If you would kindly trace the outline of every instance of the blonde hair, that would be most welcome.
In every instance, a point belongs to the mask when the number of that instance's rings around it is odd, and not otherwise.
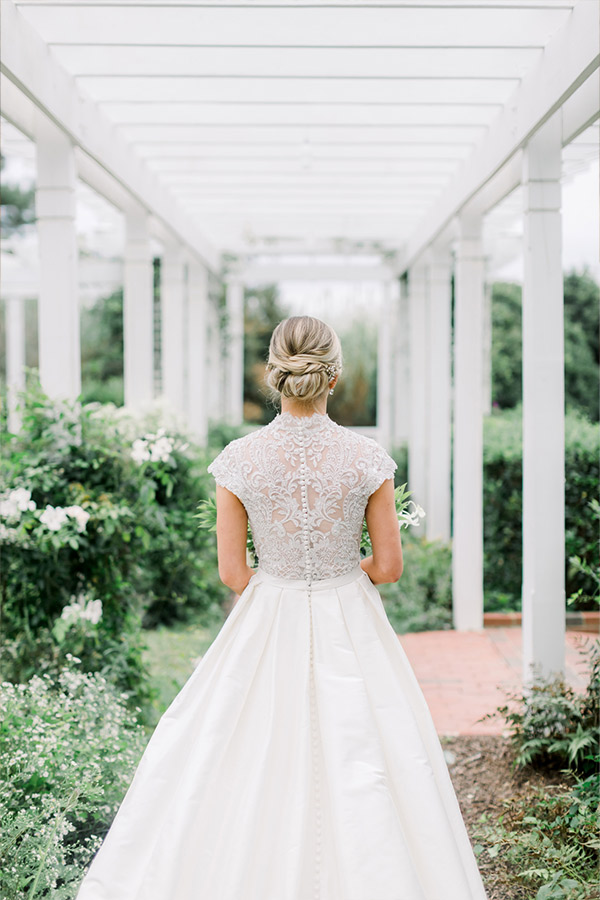
[[[309,316],[295,316],[284,320],[277,325],[271,337],[266,379],[267,384],[276,395],[295,399],[310,404],[323,395],[328,390],[330,382],[342,371],[342,353],[339,338],[333,329],[319,319]]]

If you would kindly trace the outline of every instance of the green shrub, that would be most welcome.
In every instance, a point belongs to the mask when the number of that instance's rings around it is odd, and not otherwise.
[[[52,402],[35,390],[26,396],[21,433],[7,438],[6,482],[0,494],[3,552],[0,591],[3,641],[1,661],[2,678],[23,681],[36,671],[57,672],[67,652],[76,652],[86,670],[98,670],[145,704],[147,685],[142,659],[141,623],[171,622],[211,608],[227,593],[218,580],[215,537],[198,529],[194,517],[198,501],[214,489],[205,454],[174,429],[167,433],[154,422],[137,423],[111,407]],[[57,626],[65,608],[80,601],[84,603],[101,601],[101,618],[89,633]]]
[[[402,577],[397,583],[378,586],[389,619],[396,632],[403,632],[450,628],[452,623],[452,612],[451,547],[441,542],[428,540],[413,528],[402,530],[404,569]]]
[[[486,853],[494,859],[501,857],[510,863],[516,884],[524,885],[536,892],[531,896],[538,900],[596,900],[600,896],[597,883],[599,842],[598,835],[598,803],[597,786],[589,790],[589,779],[578,783],[574,788],[558,787],[536,792],[528,797],[505,801],[506,810],[493,824],[483,817],[475,835],[475,849],[478,854]]]
[[[484,586],[486,611],[508,608],[520,609],[522,576],[522,449],[521,408],[496,413],[484,421]],[[580,413],[570,410],[565,419],[565,510],[566,596],[576,595],[574,606],[578,609],[594,608],[597,585],[593,575],[572,561],[575,556],[596,571],[598,556],[598,524],[589,503],[598,493],[599,474],[600,426],[591,423]]]
[[[128,786],[145,744],[145,732],[132,718],[123,698],[99,674],[83,674],[75,669],[76,660],[71,660],[72,666],[63,670],[56,683],[48,676],[35,676],[25,685],[1,684],[0,691],[0,816],[2,823],[0,842],[0,865],[3,900],[39,899],[69,900],[75,896],[82,874],[109,827]]]
[[[564,766],[584,775],[595,773],[600,755],[600,642],[598,640],[580,650],[581,655],[588,658],[589,676],[587,688],[583,694],[578,694],[567,684],[562,676],[543,678],[534,670],[531,685],[522,693],[508,693],[506,704],[484,718],[500,716],[505,719],[509,729],[515,755],[515,765],[521,767],[528,764]]]
[[[509,694],[509,703],[483,719],[499,715],[507,722],[515,755],[514,766],[522,768],[526,766],[562,768],[563,773],[576,782],[573,786],[559,785],[520,799],[505,801],[506,810],[495,823],[483,818],[476,840],[480,841],[476,849],[493,857],[503,854],[516,870],[516,880],[537,890],[535,900],[588,900],[599,897],[597,877],[600,846],[598,834],[600,787],[600,640],[581,650],[589,666],[588,684],[584,694],[576,694],[561,678],[543,679],[536,674],[529,690],[522,694]]]

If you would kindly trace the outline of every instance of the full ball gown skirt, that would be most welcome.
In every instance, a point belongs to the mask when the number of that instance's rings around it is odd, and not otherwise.
[[[206,654],[158,724],[114,822],[81,887],[77,900],[485,900],[486,896],[432,718],[409,661],[387,617],[380,595],[360,566],[349,574],[312,583],[272,577],[260,570],[253,576]]]

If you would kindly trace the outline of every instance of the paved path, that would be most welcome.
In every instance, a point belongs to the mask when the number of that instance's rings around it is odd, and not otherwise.
[[[410,633],[400,636],[401,643],[411,663],[428,703],[439,734],[501,734],[505,728],[504,720],[500,718],[477,723],[478,718],[506,702],[502,687],[511,690],[521,688],[521,627],[499,627],[479,631],[459,632],[451,630]],[[583,658],[576,648],[590,643],[595,639],[593,634],[568,630],[566,637],[566,672],[569,683],[577,690],[583,690],[586,682],[583,666]]]

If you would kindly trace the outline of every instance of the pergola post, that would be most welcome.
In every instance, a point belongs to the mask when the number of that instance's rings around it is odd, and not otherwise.
[[[543,676],[564,671],[565,653],[564,396],[564,343],[561,217],[561,116],[557,113],[534,135],[525,148],[523,173],[524,205],[523,360],[523,574],[522,597],[523,639],[523,678],[526,683],[532,679],[531,664],[537,664]]]
[[[451,285],[452,263],[449,250],[433,249],[429,256],[428,327],[429,396],[427,406],[428,420],[428,445],[427,494],[428,504],[425,521],[426,535],[429,540],[440,540],[449,543],[451,538]]]
[[[393,434],[392,443],[395,448],[407,443],[409,435],[409,310],[408,278],[401,278],[398,282],[397,310],[393,365],[394,369],[393,404]]]
[[[427,485],[428,418],[427,411],[429,392],[428,384],[429,370],[427,347],[427,308],[428,274],[426,266],[421,262],[411,268],[409,275],[409,345],[410,367],[409,376],[410,386],[409,417],[410,425],[408,447],[408,488],[412,492],[411,499],[418,503],[427,511],[428,506]]]
[[[186,363],[185,282],[185,263],[183,249],[180,245],[173,245],[166,248],[163,258],[161,273],[161,338],[162,360],[162,387],[163,395],[173,411],[181,416],[185,413],[185,367]]]
[[[482,343],[483,355],[483,404],[482,411],[484,416],[490,415],[492,410],[492,284],[486,275],[484,285],[483,330],[483,339]]]
[[[227,338],[226,409],[227,421],[232,425],[240,425],[243,421],[243,392],[244,370],[244,283],[235,277],[227,281],[226,292],[226,301],[228,320]]]
[[[19,431],[21,423],[21,416],[17,408],[19,395],[25,388],[25,318],[24,299],[17,296],[8,296],[5,300],[6,359],[8,430],[13,434]]]
[[[459,218],[459,236],[455,248],[454,402],[452,575],[453,579],[453,623],[457,630],[482,629],[483,623],[483,351],[484,260],[481,236],[481,218],[464,215]]]
[[[221,358],[222,349],[221,344],[221,335],[219,317],[219,308],[208,291],[208,336],[207,357],[208,379],[208,413],[209,421],[220,421],[225,418],[223,384],[223,362]]]
[[[124,394],[125,406],[139,411],[152,402],[154,394],[154,374],[153,265],[149,231],[149,216],[143,209],[127,210],[125,217],[126,237],[124,264],[124,292],[123,315],[124,339]]]
[[[40,263],[40,282],[38,306],[39,336],[39,369],[42,389],[51,397],[75,399],[81,392],[81,362],[77,266],[78,254],[75,226],[76,198],[76,171],[73,146],[65,134],[51,121],[39,113],[36,122],[36,151],[37,163],[36,214]]]
[[[393,425],[393,390],[394,344],[397,321],[398,283],[396,279],[382,283],[382,300],[380,314],[378,336],[377,371],[377,428],[380,443],[387,449],[391,449]]]
[[[187,417],[190,430],[201,445],[206,444],[208,432],[208,413],[209,397],[207,348],[208,312],[208,271],[203,265],[193,259],[188,265],[188,317],[187,340],[188,376]]]

